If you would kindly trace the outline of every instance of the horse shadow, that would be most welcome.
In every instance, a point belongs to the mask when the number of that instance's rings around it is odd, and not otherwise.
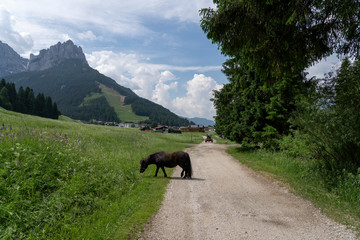
[[[204,181],[207,179],[199,178],[189,178],[175,177],[169,177],[169,179],[174,180],[182,180],[197,181]]]

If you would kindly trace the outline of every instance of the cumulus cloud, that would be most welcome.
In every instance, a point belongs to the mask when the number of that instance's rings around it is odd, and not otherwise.
[[[169,71],[163,71],[165,72],[161,72],[161,76],[152,93],[152,97],[151,99],[155,102],[163,106],[170,107],[172,106],[170,104],[172,99],[170,95],[170,90],[176,90],[178,86],[178,81],[172,81],[176,79],[176,77]],[[166,82],[170,82],[171,83],[166,83]]]
[[[159,81],[163,83],[170,80],[173,80],[174,77],[170,71],[161,71],[161,65],[152,64],[148,62],[146,58],[133,53],[125,54],[127,53],[115,53],[111,51],[97,51],[90,54],[85,54],[90,65],[95,68],[100,72],[111,77],[119,83],[120,85],[131,88],[134,92],[140,96],[152,100],[154,87],[159,83]]]
[[[215,80],[202,74],[195,74],[192,80],[188,81],[186,86],[187,92],[185,97],[179,97],[175,98],[172,102],[173,108],[179,115],[193,117],[207,117],[215,115],[215,110],[213,105],[210,100],[213,96],[213,90],[218,90],[222,88],[222,85],[217,84]]]
[[[0,8],[0,40],[6,43],[12,47],[17,53],[22,54],[27,52],[30,51],[33,46],[33,41],[29,33],[23,32],[19,32],[14,29],[15,20],[11,15],[5,8],[1,7]]]

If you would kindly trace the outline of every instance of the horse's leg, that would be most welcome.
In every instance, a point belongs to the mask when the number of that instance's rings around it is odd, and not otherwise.
[[[179,166],[183,169],[181,173],[181,177],[184,178],[186,178],[187,173],[185,169],[186,169],[185,165],[183,164],[179,164]]]
[[[159,167],[158,165],[155,173],[155,176],[156,178],[158,173]]]
[[[166,174],[164,166],[161,167],[161,168],[164,174],[164,177],[167,177],[167,174]]]

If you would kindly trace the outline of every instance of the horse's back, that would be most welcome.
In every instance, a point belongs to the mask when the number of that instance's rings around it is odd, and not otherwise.
[[[178,161],[186,161],[189,156],[188,153],[187,153],[183,151],[177,151],[172,153],[172,158],[178,159],[176,160]]]

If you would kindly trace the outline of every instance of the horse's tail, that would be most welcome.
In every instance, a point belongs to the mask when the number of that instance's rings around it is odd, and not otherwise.
[[[192,176],[192,169],[190,157],[188,153],[185,153],[186,160],[185,163],[187,175],[190,179]]]

